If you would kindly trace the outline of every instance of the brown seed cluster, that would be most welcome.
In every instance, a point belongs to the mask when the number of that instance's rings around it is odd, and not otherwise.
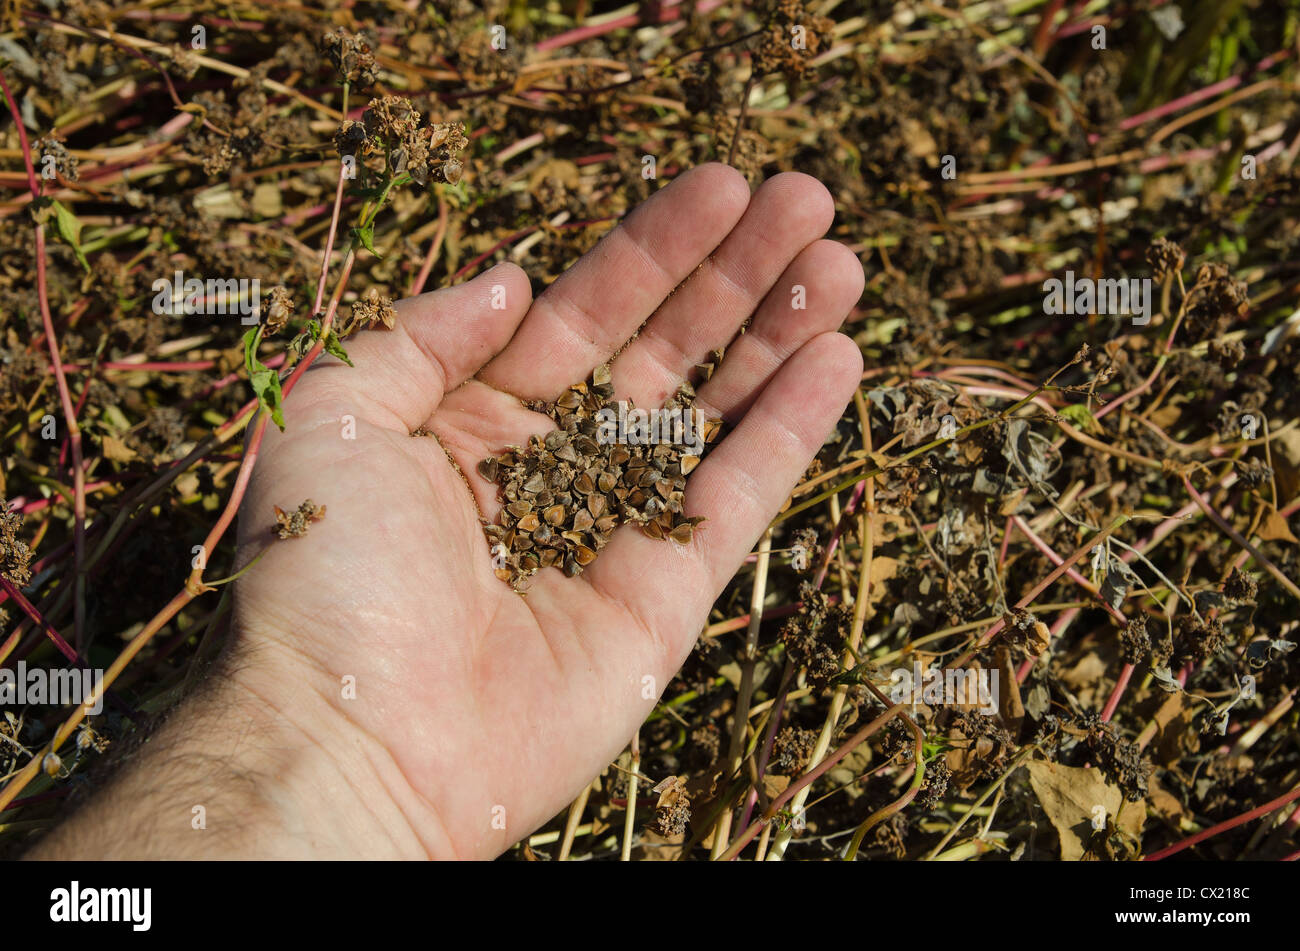
[[[362,122],[345,121],[336,132],[334,142],[341,155],[384,155],[389,173],[395,175],[407,173],[416,184],[422,187],[433,181],[458,182],[463,172],[460,154],[469,143],[462,122],[435,123],[421,128],[421,113],[404,97],[390,95],[372,99],[363,114]]]
[[[396,313],[392,299],[379,293],[378,287],[372,285],[365,294],[353,304],[350,322],[344,336],[357,329],[370,327],[379,324],[390,330],[395,326]]]
[[[804,0],[775,0],[770,4],[768,21],[753,59],[753,67],[757,75],[784,72],[794,78],[804,77],[812,73],[811,60],[831,46],[834,21],[808,10]]]
[[[375,71],[376,61],[368,38],[364,32],[351,34],[339,27],[336,31],[324,33],[320,41],[320,50],[328,59],[341,80],[351,83],[363,90],[370,88],[376,80]]]
[[[632,522],[648,537],[688,544],[701,517],[687,517],[682,507],[686,478],[702,458],[680,441],[637,445],[611,440],[604,420],[618,412],[608,365],[594,371],[591,380],[570,386],[556,401],[529,403],[530,408],[550,416],[558,428],[544,435],[532,435],[526,447],[508,446],[502,454],[482,460],[477,467],[479,475],[501,487],[500,498],[503,506],[497,523],[484,525],[500,579],[521,591],[539,568],[558,567],[572,578],[593,562],[618,526]],[[694,389],[685,382],[662,408],[686,413],[693,412]],[[705,420],[699,437],[706,448],[720,433],[721,419]]]
[[[266,317],[265,332],[268,337],[281,331],[288,323],[296,308],[296,304],[287,288],[282,285],[276,285],[271,288],[269,295],[269,301],[264,310]]]
[[[299,537],[306,534],[311,524],[324,518],[326,509],[324,505],[317,506],[308,498],[293,512],[286,512],[277,506],[274,507],[277,525],[270,530],[282,540],[292,537]]]
[[[39,166],[37,170],[38,174],[44,174],[45,169],[51,167],[69,181],[75,182],[79,181],[78,161],[69,151],[62,141],[52,136],[48,136],[37,140],[33,147]]]
[[[23,515],[9,509],[5,500],[0,497],[0,573],[18,588],[24,587],[31,581],[30,563],[32,554],[26,543],[18,536],[23,523]]]
[[[657,804],[656,819],[652,827],[657,833],[665,837],[672,837],[682,835],[686,832],[691,816],[691,803],[684,780],[677,776],[671,776],[653,788],[660,796]]]
[[[1152,268],[1154,281],[1161,284],[1167,277],[1180,273],[1185,261],[1185,253],[1179,245],[1165,238],[1161,237],[1154,240],[1146,252],[1146,260]]]
[[[807,668],[807,683],[815,689],[824,687],[841,672],[840,656],[852,622],[852,610],[841,604],[830,605],[828,596],[806,581],[799,586],[800,612],[787,620],[782,627],[779,638],[786,651],[789,662],[797,668]]]

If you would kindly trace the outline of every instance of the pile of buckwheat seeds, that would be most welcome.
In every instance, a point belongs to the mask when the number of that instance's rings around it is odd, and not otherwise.
[[[702,518],[685,516],[682,503],[687,477],[703,457],[678,441],[636,445],[598,439],[602,409],[617,412],[609,366],[600,366],[588,381],[571,386],[555,401],[529,401],[527,407],[550,417],[558,428],[544,435],[531,435],[526,447],[509,446],[500,454],[478,462],[478,475],[500,486],[501,511],[497,523],[485,523],[484,530],[496,562],[495,575],[521,592],[540,568],[556,567],[572,578],[593,562],[619,525],[635,523],[648,537],[688,544]],[[692,413],[696,393],[690,383],[683,383],[662,409]],[[704,420],[699,442],[705,449],[718,438],[722,424],[721,419]]]

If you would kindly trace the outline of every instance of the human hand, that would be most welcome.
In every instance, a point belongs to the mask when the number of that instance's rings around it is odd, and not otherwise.
[[[534,302],[522,270],[504,263],[469,283],[399,302],[396,329],[363,331],[346,341],[355,368],[325,358],[305,374],[284,405],[285,433],[269,428],[241,508],[239,565],[270,549],[236,584],[233,653],[226,703],[261,705],[266,715],[244,714],[243,740],[220,746],[233,763],[292,789],[269,794],[275,827],[247,834],[246,846],[262,854],[493,857],[557,813],[621,751],[691,650],[712,604],[822,444],[858,384],[863,363],[855,343],[835,331],[863,290],[862,266],[846,247],[819,239],[834,216],[832,198],[817,181],[799,174],[778,175],[751,195],[745,179],[724,165],[707,165],[686,173],[636,210]],[[476,506],[491,520],[498,512],[497,489],[476,473],[477,461],[555,426],[519,400],[551,398],[611,358],[616,398],[657,407],[711,350],[729,344],[724,361],[698,392],[697,406],[728,421],[730,431],[688,478],[685,512],[707,519],[686,546],[621,529],[580,577],[543,568],[524,597],[496,578]],[[307,498],[328,508],[303,538],[272,540],[274,506],[290,511]],[[792,309],[793,286],[806,288],[807,309]]]

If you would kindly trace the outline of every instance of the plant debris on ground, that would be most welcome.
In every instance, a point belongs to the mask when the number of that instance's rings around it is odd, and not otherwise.
[[[836,198],[832,236],[860,256],[867,288],[845,325],[867,358],[860,391],[782,511],[716,602],[696,649],[620,759],[595,778],[574,825],[563,814],[510,852],[511,858],[1088,860],[1294,858],[1300,853],[1299,655],[1300,503],[1300,114],[1296,113],[1298,0],[977,3],[963,0],[703,0],[279,4],[8,3],[0,14],[0,217],[0,663],[108,668],[128,644],[137,649],[101,714],[83,721],[55,704],[6,705],[0,722],[1,846],[14,854],[101,782],[105,763],[175,703],[229,634],[228,600],[202,594],[200,549],[233,496],[244,429],[263,408],[278,421],[282,396],[318,352],[345,358],[353,330],[395,324],[393,302],[515,260],[543,288],[666,181],[703,161],[729,161],[754,183],[788,169],[816,175]],[[483,462],[506,505],[485,531],[517,587],[537,570],[580,571],[621,522],[682,542],[696,529],[680,510],[692,456],[596,441],[591,426],[610,394],[596,377],[544,405],[557,428]],[[198,316],[212,278],[260,280],[262,312]],[[307,544],[329,498],[265,516],[278,544]],[[234,543],[219,533],[205,563],[229,566]],[[172,614],[159,613],[189,578],[195,597]]]

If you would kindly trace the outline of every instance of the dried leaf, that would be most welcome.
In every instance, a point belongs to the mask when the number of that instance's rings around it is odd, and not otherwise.
[[[1027,764],[1032,788],[1049,819],[1059,834],[1062,860],[1075,861],[1082,858],[1095,831],[1094,825],[1099,816],[1113,820],[1120,830],[1140,841],[1142,827],[1146,818],[1146,802],[1126,803],[1121,789],[1106,782],[1100,769],[1062,766],[1045,760],[1034,760]]]

